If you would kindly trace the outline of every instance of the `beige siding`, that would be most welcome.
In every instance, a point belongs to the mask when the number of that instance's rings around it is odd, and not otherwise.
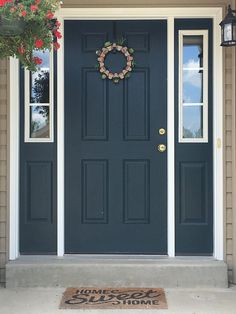
[[[224,80],[225,84],[224,91],[224,123],[225,127],[224,138],[224,164],[225,168],[224,175],[225,189],[224,193],[225,207],[225,219],[224,223],[225,235],[225,259],[228,263],[229,275],[230,280],[236,282],[236,202],[234,185],[236,181],[235,142],[235,53],[233,48],[228,48],[223,50],[225,51],[224,64]],[[6,61],[0,61],[0,283],[3,283],[5,274],[4,270],[4,266],[6,259],[6,245],[7,231],[6,224],[7,214],[6,210],[7,206],[7,197],[6,193],[7,187],[7,76]],[[65,2],[67,7],[72,6],[112,6],[116,7],[135,6],[182,6],[221,6],[225,7],[231,1],[225,0],[151,0],[67,0]],[[235,9],[236,5],[236,0],[232,0],[232,5]]]
[[[0,60],[0,285],[5,282],[5,264],[7,256],[6,252],[7,222],[7,64],[6,60]]]

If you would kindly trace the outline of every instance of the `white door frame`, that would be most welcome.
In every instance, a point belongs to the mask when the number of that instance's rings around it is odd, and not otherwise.
[[[168,257],[175,257],[175,187],[174,116],[174,18],[213,18],[213,75],[218,79],[213,81],[213,97],[214,109],[213,124],[214,128],[213,133],[214,193],[214,257],[219,260],[223,260],[224,254],[223,209],[224,211],[223,192],[223,87],[223,66],[222,49],[220,45],[221,34],[219,24],[222,19],[222,8],[193,8],[189,8],[72,8],[61,9],[58,14],[58,18],[61,23],[61,31],[64,36],[64,20],[74,19],[87,20],[137,20],[166,19],[168,24],[167,38],[168,52],[167,60],[168,68],[168,84],[167,88],[168,98],[167,102],[168,154],[168,187]],[[10,165],[9,203],[10,215],[9,256],[10,260],[16,259],[19,255],[19,79],[18,62],[11,58],[10,63]],[[57,128],[57,177],[58,181],[57,186],[57,252],[58,256],[64,256],[64,239],[65,235],[64,228],[64,43],[62,37],[61,44],[61,49],[58,50],[58,57]]]

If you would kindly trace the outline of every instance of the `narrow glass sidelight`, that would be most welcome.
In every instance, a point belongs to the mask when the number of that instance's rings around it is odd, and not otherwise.
[[[179,33],[179,142],[208,142],[208,30],[181,30]]]
[[[40,64],[37,72],[32,72],[25,70],[25,142],[53,142],[53,58],[52,54],[47,49],[45,52],[35,51],[33,56],[42,59],[42,63]]]

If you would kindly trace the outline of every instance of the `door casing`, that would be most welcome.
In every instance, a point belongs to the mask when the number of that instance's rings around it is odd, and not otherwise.
[[[63,21],[69,19],[79,19],[94,20],[105,19],[110,20],[114,19],[119,20],[166,19],[168,26],[167,36],[168,48],[167,58],[168,70],[168,84],[167,91],[168,97],[167,106],[168,152],[167,157],[168,163],[168,183],[167,187],[168,193],[168,257],[175,257],[175,206],[174,163],[175,159],[174,150],[174,36],[174,22],[175,18],[212,18],[214,26],[213,33],[213,39],[214,43],[213,48],[213,72],[217,80],[214,80],[213,93],[214,107],[213,124],[214,194],[214,257],[219,260],[223,260],[224,256],[223,207],[224,209],[223,182],[223,146],[223,64],[222,49],[220,46],[220,40],[221,36],[219,24],[222,19],[222,7],[210,8],[192,8],[70,8],[61,9],[58,13],[58,19],[62,24],[61,30],[63,35]],[[10,58],[10,71],[9,75],[10,81],[10,116],[9,123],[10,127],[9,146],[9,184],[8,188],[9,210],[9,259],[14,261],[19,255],[19,64],[16,59]],[[64,143],[64,61],[63,39],[61,41],[61,48],[58,52],[58,88],[57,95],[58,103],[57,120],[58,126],[57,131],[58,143],[57,154],[58,158],[57,165],[57,198],[58,206],[57,211],[58,215],[57,228],[57,256],[64,256]]]

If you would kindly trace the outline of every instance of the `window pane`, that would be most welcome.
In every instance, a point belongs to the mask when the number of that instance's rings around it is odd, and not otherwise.
[[[48,106],[30,106],[30,138],[49,138],[50,134],[49,133],[49,113],[50,107]]]
[[[50,73],[49,75],[50,67],[50,53],[48,50],[44,52],[36,51],[33,53],[34,57],[38,57],[42,59],[43,60],[41,65],[39,65],[39,69],[38,71],[33,73],[31,71],[30,76],[30,102],[33,103],[48,103],[50,102],[49,97],[49,79]]]
[[[201,106],[186,106],[184,107],[183,108],[183,138],[202,138],[203,136],[203,107]]]
[[[203,101],[203,75],[202,71],[194,70],[184,70],[183,73],[183,103],[202,103]]]
[[[186,68],[198,68],[203,66],[202,62],[203,58],[203,36],[201,35],[197,35],[193,36],[183,36],[183,67]]]

